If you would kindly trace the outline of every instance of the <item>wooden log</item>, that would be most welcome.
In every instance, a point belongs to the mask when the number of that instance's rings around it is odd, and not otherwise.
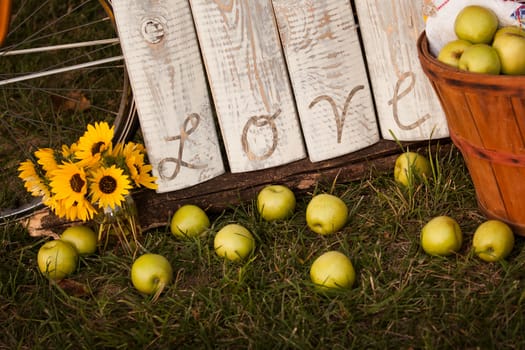
[[[143,191],[133,194],[138,207],[141,224],[146,230],[167,225],[171,217],[177,208],[184,204],[196,204],[210,212],[218,212],[235,205],[254,199],[259,190],[266,185],[277,183],[287,185],[298,194],[304,193],[311,190],[319,183],[331,183],[336,180],[338,184],[357,180],[369,175],[373,168],[377,171],[392,171],[395,160],[401,152],[400,146],[392,141],[382,140],[375,144],[353,153],[325,161],[313,163],[307,159],[300,160],[283,166],[252,172],[248,175],[243,173],[226,173],[199,185],[169,193],[157,194],[151,191]],[[412,150],[423,148],[420,152],[425,152],[429,146],[436,150],[436,144],[445,145],[444,149],[451,145],[448,139],[430,142],[426,141],[404,143],[403,147],[408,147]]]
[[[419,35],[424,30],[424,22],[421,8],[422,4],[421,0],[398,0],[394,1],[374,0],[354,0],[365,51],[382,137],[390,140],[394,139],[391,133],[399,140],[409,141],[414,140],[424,140],[430,138],[441,138],[449,136],[445,116],[436,95],[424,73],[418,60],[416,43]]]
[[[225,171],[211,100],[208,90],[204,68],[189,6],[187,0],[114,0],[113,7],[121,44],[134,93],[144,140],[148,153],[149,160],[153,167],[153,175],[157,177],[158,192],[167,192],[194,185],[221,174]]]
[[[363,56],[351,6],[347,0],[306,1],[298,0],[272,0],[290,76],[309,157],[312,162],[324,160],[350,153],[376,143],[380,138]]]
[[[144,190],[132,193],[138,209],[140,224],[145,231],[161,227],[167,227],[173,214],[182,204],[194,204],[203,208],[210,213],[218,213],[239,204],[254,200],[259,190],[266,185],[277,183],[287,185],[298,195],[303,195],[314,189],[320,183],[330,184],[336,181],[340,184],[358,180],[375,173],[386,172],[392,172],[395,160],[402,151],[401,147],[393,141],[383,140],[369,147],[347,155],[321,162],[313,163],[306,159],[301,160],[279,167],[252,172],[248,175],[241,173],[226,173],[201,184],[192,187],[171,192],[158,194],[150,190]],[[69,226],[76,224],[56,217],[46,207],[24,221],[32,236],[39,236],[44,235],[55,236]],[[429,147],[433,154],[438,150],[448,153],[452,144],[448,138],[432,141],[406,142],[402,144],[403,148],[418,151],[425,153]]]

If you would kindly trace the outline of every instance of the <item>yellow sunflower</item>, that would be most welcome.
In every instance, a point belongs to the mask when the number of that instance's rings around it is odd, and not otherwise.
[[[53,149],[49,148],[41,148],[34,152],[34,154],[37,159],[38,164],[40,164],[45,172],[50,172],[58,168],[57,155]]]
[[[51,181],[50,183],[52,192],[54,193],[57,200],[64,200],[64,204],[67,206],[72,206],[83,201],[88,192],[87,179],[84,169],[76,163],[67,162],[69,163],[64,163],[58,166],[58,168],[51,173]]]
[[[125,155],[123,153],[124,145],[123,143],[116,143],[112,148],[111,155],[114,157],[120,157]]]
[[[78,150],[78,147],[76,143],[73,143],[73,144],[69,146],[64,144],[62,147],[61,156],[62,154],[63,159],[67,159],[71,160],[72,158]]]
[[[134,155],[141,154],[145,153],[145,149],[143,145],[135,143],[130,141],[123,147],[123,151],[122,151],[125,157],[128,157]]]
[[[114,125],[110,128],[108,123],[104,122],[100,122],[93,125],[87,125],[87,131],[81,136],[76,145],[77,151],[76,149],[75,155],[83,164],[90,165],[96,164],[101,159],[101,153],[106,150],[110,149],[114,132]]]
[[[34,163],[29,160],[20,163],[18,170],[20,173],[18,177],[24,181],[24,186],[28,192],[30,192],[32,196],[39,197],[43,197],[43,201],[47,200],[50,196],[50,191],[47,185],[45,180],[38,175],[37,170]]]
[[[151,175],[152,165],[144,163],[144,155],[140,154],[126,158],[126,164],[130,171],[130,176],[133,181],[137,187],[143,186],[147,188],[155,190],[159,186],[155,183],[157,178]]]
[[[96,215],[97,211],[85,196],[80,202],[75,202],[71,205],[66,204],[64,200],[59,200],[55,198],[50,199],[48,202],[44,202],[44,204],[51,208],[56,215],[60,217],[63,217],[71,221],[81,220],[86,221],[90,220]]]
[[[90,194],[93,202],[97,204],[99,208],[110,207],[114,209],[124,201],[124,198],[132,187],[128,176],[124,174],[122,169],[113,165],[110,167],[101,167],[94,171],[90,180],[91,185],[90,190]]]
[[[150,173],[152,169],[152,166],[145,163],[145,149],[143,145],[129,142],[124,146],[120,146],[121,155],[125,156],[125,166],[129,171],[129,175],[133,182],[138,187],[143,186],[152,189],[157,189],[156,177],[151,176]]]
[[[123,170],[126,175],[129,175],[129,171],[126,167],[126,160],[124,152],[124,144],[120,143],[115,144],[117,145],[111,145],[107,152],[105,153],[104,158],[103,165],[107,167],[114,165],[119,168]]]

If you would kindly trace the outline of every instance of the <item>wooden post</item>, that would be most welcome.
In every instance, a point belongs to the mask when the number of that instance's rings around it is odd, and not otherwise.
[[[272,0],[288,67],[309,157],[312,162],[324,160],[350,153],[375,143],[380,139],[363,56],[354,20],[354,16],[350,3],[346,0],[301,1],[297,0]]]
[[[445,116],[436,95],[421,68],[417,53],[417,38],[424,28],[421,0],[397,0],[393,1],[377,0],[354,0],[358,16],[360,30],[363,40],[375,100],[378,119],[383,137],[390,140],[394,138],[391,131],[398,140],[424,140],[430,138],[440,138],[448,136],[448,130]]]
[[[190,0],[192,11],[213,97],[231,172],[244,172],[272,167],[305,158],[306,156],[298,119],[270,0]]]
[[[141,127],[153,173],[158,179],[158,192],[166,192],[183,188],[203,182],[225,172],[220,149],[220,145],[204,71],[189,5],[187,0],[113,0],[113,7],[120,39],[138,110]]]

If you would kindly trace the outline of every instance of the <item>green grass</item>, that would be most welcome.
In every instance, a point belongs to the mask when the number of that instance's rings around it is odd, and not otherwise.
[[[473,256],[470,246],[473,231],[484,219],[477,208],[474,191],[460,155],[454,150],[434,158],[435,178],[407,192],[400,189],[389,174],[370,173],[368,177],[357,182],[344,184],[319,184],[314,193],[329,191],[342,197],[352,212],[349,221],[342,231],[328,236],[320,236],[307,229],[304,215],[306,204],[313,193],[298,196],[298,207],[292,219],[276,223],[263,222],[256,212],[254,200],[212,216],[212,227],[204,238],[184,240],[174,238],[167,228],[145,233],[144,244],[147,250],[167,256],[175,271],[174,280],[156,302],[139,294],[132,286],[129,277],[132,258],[108,252],[82,259],[75,274],[62,286],[47,282],[36,267],[36,254],[44,239],[31,237],[18,225],[1,228],[0,285],[0,349],[92,349],[115,348],[133,349],[202,348],[304,349],[393,348],[461,349],[474,348],[520,349],[525,347],[525,315],[523,311],[525,264],[522,239],[518,237],[512,255],[502,263],[486,263]],[[355,288],[328,296],[317,293],[309,280],[309,266],[318,255],[334,248],[350,256],[357,272]],[[419,231],[426,221],[437,215],[450,215],[457,219],[465,235],[464,247],[458,254],[444,258],[427,256],[419,246]],[[218,229],[231,222],[241,223],[251,230],[256,238],[257,248],[252,258],[240,264],[223,261],[213,251],[213,236]]]
[[[460,156],[453,148],[449,153],[432,154],[434,174],[432,179],[408,191],[400,189],[394,182],[390,173],[382,174],[371,170],[368,177],[353,183],[322,183],[311,193],[300,195],[295,216],[283,222],[269,223],[260,220],[253,200],[212,215],[212,227],[205,237],[181,241],[172,236],[167,227],[146,233],[143,243],[147,250],[167,257],[174,268],[175,278],[158,300],[140,295],[133,287],[129,277],[132,258],[112,251],[82,258],[76,272],[61,284],[51,283],[37,270],[36,255],[45,238],[33,237],[18,223],[0,227],[0,349],[269,349],[386,349],[492,349],[525,349],[525,316],[523,311],[525,267],[524,242],[519,236],[513,251],[506,261],[488,264],[473,256],[470,246],[474,230],[484,219],[477,207],[473,186]],[[0,116],[5,137],[0,149],[2,169],[17,166],[18,159],[9,165],[7,156],[19,148],[39,145],[31,137],[31,130],[39,136],[48,129],[57,145],[73,140],[84,130],[85,114],[55,113],[50,96],[38,97],[36,91],[16,88],[0,90]],[[357,271],[357,279],[354,288],[327,296],[317,292],[309,279],[309,268],[314,259],[325,251],[338,249],[350,257]],[[312,194],[330,192],[342,197],[350,209],[350,218],[344,229],[334,235],[320,236],[310,231],[305,224],[305,207]],[[459,222],[465,236],[464,246],[458,254],[444,258],[427,256],[419,246],[419,231],[428,220],[436,215],[450,215]],[[233,222],[245,225],[255,235],[257,248],[253,256],[242,263],[230,263],[218,258],[213,250],[213,238],[218,229]],[[36,118],[41,111],[53,113],[71,132],[53,132],[54,124],[21,124],[27,117]],[[12,184],[21,182],[4,171],[0,193],[0,209],[13,205]],[[88,96],[92,103],[105,96],[104,89],[113,78],[107,74],[95,74],[87,85],[103,95]],[[29,23],[25,34],[31,34],[50,18],[56,17],[69,2],[53,2],[39,23]],[[32,61],[4,60],[4,70],[34,69]],[[95,6],[86,16],[99,16],[100,8]]]

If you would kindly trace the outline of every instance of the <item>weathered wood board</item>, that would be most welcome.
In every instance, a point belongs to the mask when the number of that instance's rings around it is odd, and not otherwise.
[[[306,153],[286,67],[270,0],[190,0],[191,7],[218,119],[231,172],[245,172],[282,165],[306,157]]]
[[[113,7],[121,44],[130,78],[138,111],[142,131],[150,162],[153,167],[153,175],[157,177],[158,192],[168,192],[201,183],[225,172],[218,135],[216,130],[211,98],[208,92],[206,78],[191,14],[187,0],[113,0]]]
[[[322,1],[310,0],[272,0],[290,76],[309,157],[312,162],[324,160],[350,153],[379,141],[379,133],[364,61],[354,20],[354,16],[349,0],[326,0]]]
[[[445,116],[435,93],[420,66],[417,53],[417,38],[424,28],[424,24],[421,0],[354,0],[365,51],[375,101],[376,109],[382,135],[385,139],[414,140],[422,140],[430,138],[440,138],[448,136],[448,130]]]

